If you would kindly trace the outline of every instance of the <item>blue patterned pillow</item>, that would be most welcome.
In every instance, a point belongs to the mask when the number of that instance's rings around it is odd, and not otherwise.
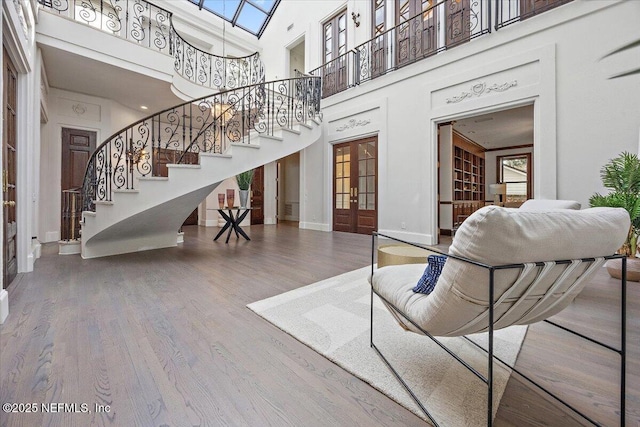
[[[422,276],[415,287],[412,290],[417,293],[430,294],[434,289],[445,264],[447,257],[443,255],[431,255],[427,257],[428,264]]]

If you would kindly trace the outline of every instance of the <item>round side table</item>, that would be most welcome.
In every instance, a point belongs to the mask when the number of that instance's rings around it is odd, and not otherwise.
[[[379,268],[390,265],[409,264],[426,264],[428,255],[434,254],[434,252],[413,246],[398,244],[387,244],[378,246],[377,259],[377,267]]]

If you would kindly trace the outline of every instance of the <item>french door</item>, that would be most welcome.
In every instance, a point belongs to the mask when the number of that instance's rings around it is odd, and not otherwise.
[[[448,0],[445,12],[446,26],[445,41],[447,48],[452,47],[470,40],[471,31],[470,26],[470,14],[471,10],[470,5],[470,0]]]
[[[16,185],[17,169],[17,158],[16,153],[17,143],[17,71],[5,48],[3,46],[3,92],[2,101],[4,110],[3,121],[3,137],[2,148],[3,152],[2,169],[3,215],[3,228],[4,236],[2,248],[3,254],[3,288],[7,288],[17,275],[17,255],[16,251],[17,231],[16,199],[17,191]]]
[[[415,61],[436,52],[437,48],[438,34],[437,36],[438,26],[436,9],[431,9],[437,2],[434,0],[397,0],[396,7],[396,36],[397,52],[396,56],[397,66],[401,66]]]
[[[322,91],[323,98],[342,91],[347,88],[347,57],[343,54],[347,53],[347,17],[346,10],[344,10],[323,24],[324,38],[323,42],[324,56],[324,65],[322,69]]]
[[[367,138],[346,143],[334,145],[333,208],[333,230],[364,234],[369,234],[377,229],[377,136]]]

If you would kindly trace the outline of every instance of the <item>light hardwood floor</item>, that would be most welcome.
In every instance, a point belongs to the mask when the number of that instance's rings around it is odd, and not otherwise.
[[[343,233],[326,233],[281,226],[252,226],[249,231],[252,241],[237,240],[212,242],[217,228],[185,227],[185,243],[175,248],[84,261],[78,256],[57,256],[57,245],[46,245],[33,273],[20,275],[9,289],[11,315],[0,329],[0,402],[38,403],[51,402],[87,404],[92,413],[58,413],[10,414],[0,412],[0,426],[217,426],[222,425],[273,426],[401,426],[426,425],[422,420],[247,309],[249,303],[370,264],[370,237]],[[586,408],[606,426],[615,426],[617,359],[601,352],[591,352],[591,347],[543,324],[531,326],[517,364],[578,405]],[[563,322],[615,343],[616,317],[617,284],[603,272],[561,317]],[[498,411],[496,426],[582,425],[513,376]],[[629,284],[628,426],[640,426],[640,284]],[[95,404],[111,406],[109,412],[95,413]]]

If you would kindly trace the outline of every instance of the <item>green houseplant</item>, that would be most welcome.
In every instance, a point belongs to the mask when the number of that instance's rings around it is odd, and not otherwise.
[[[623,152],[617,157],[611,160],[601,168],[600,175],[604,186],[611,191],[607,194],[603,195],[596,193],[589,199],[590,207],[618,207],[623,208],[629,213],[631,224],[626,240],[619,252],[627,256],[628,272],[627,279],[636,281],[640,280],[640,261],[635,257],[638,249],[638,233],[640,229],[640,160],[637,155],[627,152]],[[620,260],[612,260],[607,263],[608,272],[614,277],[621,278],[621,272],[612,271],[621,265]],[[636,263],[638,272],[637,277],[633,274]]]
[[[241,173],[236,176],[236,180],[239,188],[240,202],[240,207],[246,208],[247,204],[248,196],[248,191],[251,185],[254,173],[253,169]]]

